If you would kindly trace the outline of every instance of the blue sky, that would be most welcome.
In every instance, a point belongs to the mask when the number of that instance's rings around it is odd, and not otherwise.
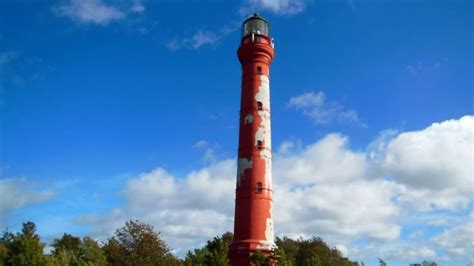
[[[178,255],[202,244],[205,240],[232,228],[233,202],[241,74],[236,52],[239,43],[241,22],[256,9],[270,21],[277,55],[270,69],[275,195],[275,230],[278,235],[303,236],[319,235],[352,258],[373,266],[381,256],[392,265],[403,265],[425,259],[438,261],[441,265],[465,265],[472,255],[474,131],[473,110],[473,1],[375,1],[273,0],[243,1],[108,1],[102,0],[66,1],[7,1],[0,1],[0,200],[0,226],[16,229],[25,220],[35,221],[43,238],[50,241],[66,232],[104,239],[127,219],[136,218],[150,222],[161,232]]]

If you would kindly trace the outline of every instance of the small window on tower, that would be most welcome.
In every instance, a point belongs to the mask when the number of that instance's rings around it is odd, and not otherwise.
[[[257,108],[259,111],[263,110],[263,106],[262,102],[258,101],[257,104]]]
[[[259,150],[263,148],[263,144],[261,140],[257,140],[257,147]]]
[[[262,73],[262,69],[261,66],[257,66],[257,73],[260,74]]]
[[[256,189],[257,193],[262,193],[263,189],[262,182],[257,182],[257,188]]]

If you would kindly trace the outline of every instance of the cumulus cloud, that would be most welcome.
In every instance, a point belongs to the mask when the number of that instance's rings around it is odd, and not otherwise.
[[[280,182],[284,181],[286,186],[288,183],[295,184],[332,183],[339,183],[353,180],[359,178],[364,177],[366,170],[366,165],[365,154],[351,151],[348,147],[348,138],[339,134],[329,134],[324,138],[314,143],[305,146],[302,150],[294,152],[288,152],[288,148],[286,147],[282,154],[279,153],[275,154],[274,172],[276,176],[281,176]],[[286,142],[285,146],[294,146],[298,145],[291,142]]]
[[[297,96],[291,97],[288,103],[288,106],[297,110],[300,110],[307,116],[317,124],[327,124],[333,122],[348,122],[357,123],[362,125],[356,111],[348,109],[341,104],[336,102],[328,102],[327,98],[325,93],[321,91],[317,92],[308,92]]]
[[[0,179],[0,217],[6,217],[6,213],[30,204],[34,204],[42,202],[47,200],[51,198],[55,195],[55,192],[51,190],[38,190],[34,189],[29,181],[25,178],[11,178],[7,179]],[[4,223],[3,218],[0,221],[0,225]]]
[[[304,188],[280,190],[275,189],[275,222],[278,226],[277,233],[283,235],[288,235],[293,237],[318,235],[331,242],[349,242],[359,237],[366,237],[377,240],[393,240],[399,237],[401,227],[395,223],[399,213],[398,207],[390,200],[393,193],[393,185],[388,181],[372,182],[362,181],[354,182],[343,184],[320,184]]]
[[[381,244],[400,240],[403,220],[418,217],[420,212],[435,216],[434,210],[450,205],[454,210],[463,210],[466,206],[439,203],[455,200],[452,194],[443,194],[445,190],[454,191],[463,196],[468,202],[472,201],[457,182],[446,182],[443,188],[425,181],[428,165],[422,160],[416,168],[412,165],[405,169],[405,163],[404,153],[410,151],[425,157],[428,151],[434,160],[446,166],[443,173],[462,183],[467,172],[456,168],[459,160],[465,163],[472,161],[470,155],[458,150],[457,156],[444,157],[440,154],[452,152],[451,144],[463,150],[459,145],[472,146],[474,141],[466,132],[472,132],[473,118],[468,116],[460,119],[442,122],[421,130],[397,134],[393,131],[383,134],[364,151],[355,151],[350,148],[348,138],[339,134],[330,134],[312,143],[304,145],[297,141],[284,141],[274,155],[273,163],[274,183],[274,214],[276,234],[294,237],[321,236],[332,245],[340,247],[350,256],[358,255],[356,242],[361,239]],[[184,254],[187,250],[201,245],[210,237],[232,230],[236,168],[235,159],[217,161],[208,166],[189,173],[182,177],[174,176],[161,167],[128,180],[124,190],[125,205],[105,215],[81,217],[80,222],[94,225],[96,235],[110,233],[127,219],[139,219],[148,221],[161,231],[172,248],[180,247],[177,254]],[[466,239],[455,240],[458,235],[472,235],[472,227],[468,223],[450,229],[435,238],[439,246],[455,253],[465,252]],[[434,258],[438,253],[429,245],[406,245],[402,255],[409,259]],[[422,208],[410,214],[405,204],[416,206],[423,198],[431,208]],[[200,141],[195,144],[196,149],[206,147],[209,143]],[[381,253],[397,256],[396,249]],[[408,145],[413,148],[406,151],[399,145]],[[425,193],[441,192],[435,198]],[[472,168],[472,164],[464,164],[464,168]],[[426,151],[419,147],[415,143],[425,146]],[[372,150],[378,151],[370,156]],[[409,174],[410,180],[403,176]],[[378,246],[374,246],[373,255]],[[413,137],[418,141],[410,141]]]
[[[451,228],[447,229],[442,233],[433,237],[432,241],[439,246],[445,249],[449,252],[456,255],[469,255],[474,249],[474,213],[471,213],[467,219],[462,223],[458,225]]]
[[[399,236],[400,227],[394,223],[394,218],[398,216],[399,211],[397,207],[391,200],[398,187],[392,183],[384,180],[378,180],[374,181],[366,179],[368,173],[365,153],[351,151],[348,146],[348,138],[338,134],[330,134],[324,138],[294,153],[277,153],[274,157],[275,207],[275,223],[279,225],[277,233],[293,236],[310,236],[316,234],[334,242],[351,240],[361,236],[382,240],[395,239]],[[362,221],[371,220],[370,225]]]
[[[71,1],[53,7],[53,10],[56,15],[63,17],[68,17],[79,23],[88,24],[107,25],[114,21],[118,21],[126,18],[129,13],[140,13],[144,12],[145,8],[139,1],[135,1],[130,5],[120,6],[106,3],[101,0],[69,0]]]
[[[459,205],[466,206],[472,198],[474,191],[473,184],[474,176],[473,172],[474,166],[474,116],[465,116],[458,120],[450,120],[433,124],[424,130],[402,133],[388,143],[382,158],[381,165],[385,172],[395,178],[398,183],[406,185],[407,189],[405,199],[411,202],[417,202],[418,209],[427,209],[434,207],[452,209]]]
[[[183,252],[200,244],[211,236],[216,236],[232,229],[233,201],[233,194],[228,192],[235,190],[235,171],[236,165],[234,160],[223,160],[204,168],[191,172],[183,178],[178,178],[169,174],[166,170],[160,168],[142,174],[128,181],[125,187],[124,194],[127,204],[122,208],[113,209],[107,216],[85,216],[78,219],[79,223],[96,225],[94,235],[104,237],[104,232],[110,234],[117,228],[123,225],[124,221],[128,219],[138,219],[148,221],[161,231],[171,246],[184,248]]]
[[[275,222],[279,225],[276,233],[294,236],[308,236],[316,235],[323,236],[338,244],[344,243],[361,236],[382,240],[398,238],[401,228],[392,221],[398,214],[398,209],[390,200],[394,186],[389,182],[381,180],[376,182],[364,180],[365,169],[364,154],[349,151],[347,138],[337,134],[333,134],[303,148],[296,154],[276,154],[274,159],[275,171]],[[127,204],[122,208],[113,211],[105,221],[100,217],[82,217],[81,222],[97,224],[98,228],[97,232],[110,232],[119,225],[116,221],[135,218],[145,219],[155,225],[163,234],[172,247],[192,248],[197,246],[210,237],[232,229],[234,198],[235,182],[236,168],[235,160],[224,160],[190,173],[183,178],[172,176],[166,170],[159,168],[141,175],[128,181],[124,193]],[[200,147],[208,143],[199,142],[195,145]],[[365,223],[366,219],[370,219],[371,223]],[[334,171],[327,171],[328,166]]]
[[[294,15],[303,12],[307,6],[309,2],[308,0],[248,0],[241,9],[241,14],[247,14],[251,12],[256,9],[262,10],[267,10],[279,15]]]

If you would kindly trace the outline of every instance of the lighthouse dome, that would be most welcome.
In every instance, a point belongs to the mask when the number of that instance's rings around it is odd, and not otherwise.
[[[270,37],[270,31],[268,21],[256,13],[254,13],[254,14],[244,21],[243,26],[242,38],[243,38],[253,33],[253,34],[262,35],[268,37]]]

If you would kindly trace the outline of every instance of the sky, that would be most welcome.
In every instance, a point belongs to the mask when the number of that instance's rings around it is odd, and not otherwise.
[[[178,256],[233,228],[241,69],[236,54],[240,38],[242,21],[256,10],[270,21],[276,54],[270,76],[272,119],[275,232],[277,236],[304,237],[319,236],[351,259],[375,266],[381,257],[390,265],[404,265],[430,259],[441,265],[465,265],[472,261],[474,246],[474,100],[473,50],[474,4],[468,0],[292,0],[219,1],[101,0],[0,0],[0,229],[18,230],[25,221],[34,221],[42,238],[47,244],[65,232],[81,236],[90,235],[102,242],[130,218],[151,223]]]

